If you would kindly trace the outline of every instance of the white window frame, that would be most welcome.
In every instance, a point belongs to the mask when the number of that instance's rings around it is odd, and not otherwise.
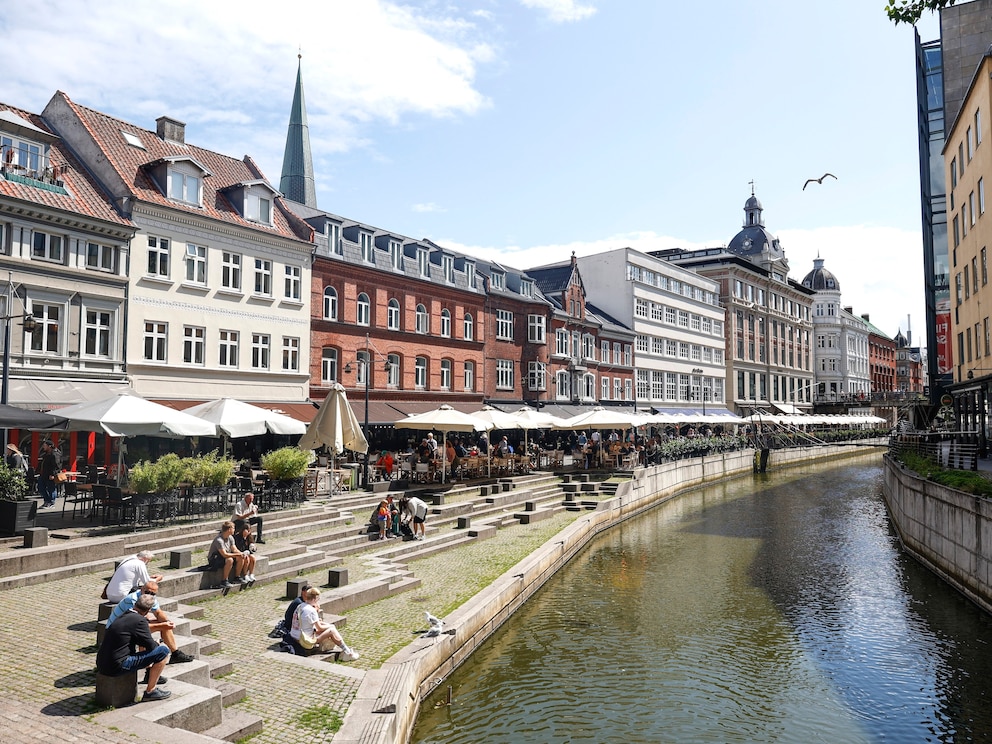
[[[387,304],[387,329],[396,331],[400,330],[400,325],[401,315],[399,302],[395,298],[391,298]]]
[[[513,390],[514,386],[514,365],[512,360],[502,359],[496,359],[496,390]]]
[[[147,250],[146,275],[167,280],[170,276],[170,267],[171,241],[167,238],[157,236],[147,235]]]
[[[84,318],[83,337],[83,353],[86,357],[93,358],[109,359],[114,357],[114,326],[115,314],[111,309],[92,307],[86,307],[83,314]]]
[[[364,291],[358,295],[356,302],[356,324],[363,326],[370,326],[371,322],[371,304],[369,296]]]
[[[282,337],[282,370],[294,372],[299,371],[300,365],[300,339],[297,337]]]
[[[429,332],[429,316],[425,305],[418,303],[415,309],[415,333],[427,335]]]
[[[240,292],[242,288],[242,255],[231,251],[222,251],[221,274],[221,284],[224,289],[233,291]]]
[[[565,370],[558,370],[555,376],[555,394],[557,400],[571,400],[571,375]]]
[[[426,357],[420,356],[415,358],[415,377],[414,381],[416,389],[426,390],[428,386],[428,361]]]
[[[463,374],[464,392],[474,392],[475,368],[475,363],[470,361],[464,361]]]
[[[157,321],[145,321],[143,337],[143,358],[145,362],[162,363],[168,363],[168,323]]]
[[[453,363],[451,359],[442,359],[440,362],[440,390],[449,391],[452,389],[453,372]]]
[[[252,369],[262,370],[266,370],[270,369],[271,361],[271,338],[269,334],[257,333],[252,333]]]
[[[286,299],[298,302],[302,300],[302,270],[301,266],[287,265],[284,268],[284,294]]]
[[[338,382],[339,374],[338,349],[334,347],[323,347],[321,351],[321,385],[327,385]]]
[[[547,371],[546,364],[540,361],[532,361],[528,363],[528,387],[530,391],[542,391],[546,390]]]
[[[473,316],[469,313],[465,313],[463,320],[463,332],[464,340],[471,341],[474,339],[474,321]]]
[[[403,267],[403,252],[401,242],[390,239],[389,244],[390,265],[393,270],[400,271]]]
[[[65,341],[63,332],[67,314],[67,308],[65,303],[50,301],[34,301],[32,305],[31,313],[34,318],[36,325],[35,329],[28,334],[30,353],[44,355],[62,355]]]
[[[245,218],[251,221],[268,225],[272,225],[272,203],[271,199],[261,195],[248,192],[245,196],[244,207]]]
[[[546,316],[539,314],[528,314],[528,340],[532,343],[542,344],[546,343]]]
[[[513,341],[513,312],[503,309],[496,309],[496,340]]]
[[[450,311],[446,309],[442,309],[440,317],[440,337],[450,338],[451,334],[451,316]]]
[[[387,387],[392,388],[398,388],[400,384],[401,374],[401,362],[399,354],[387,354],[387,366],[386,370],[387,376]]]
[[[31,257],[34,259],[56,263],[64,263],[66,241],[62,235],[50,233],[38,230],[34,230],[32,234],[32,242]]]
[[[365,263],[374,264],[374,243],[372,233],[364,231],[359,231],[359,241],[362,259]]]
[[[333,286],[329,285],[324,288],[323,297],[323,319],[337,322],[338,316],[338,298],[336,290]]]
[[[271,297],[272,293],[272,261],[267,259],[259,258],[255,258],[254,262],[255,266],[254,275],[254,293],[256,296]]]
[[[86,268],[98,271],[110,273],[116,272],[117,259],[117,247],[88,241],[86,245]]]
[[[609,400],[610,396],[610,378],[606,376],[602,376],[600,381],[601,383],[601,400]]]
[[[240,334],[237,330],[221,329],[218,335],[218,366],[224,368],[237,368],[239,360],[239,348]]]
[[[167,195],[169,199],[198,206],[201,204],[203,178],[174,168],[169,168],[167,178],[168,182]]]
[[[205,364],[206,347],[205,341],[206,333],[206,328],[199,326],[193,326],[185,325],[183,328],[183,354],[182,358],[185,365],[202,366]]]

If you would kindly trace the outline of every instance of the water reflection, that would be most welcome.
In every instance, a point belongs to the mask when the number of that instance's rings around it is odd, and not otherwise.
[[[981,740],[992,735],[992,718],[984,683],[992,658],[988,619],[898,551],[880,497],[881,459],[868,456],[839,466],[812,467],[716,485],[668,503],[598,539],[492,638],[442,688],[453,687],[453,705],[434,709],[428,699],[413,738],[414,742],[840,742]]]

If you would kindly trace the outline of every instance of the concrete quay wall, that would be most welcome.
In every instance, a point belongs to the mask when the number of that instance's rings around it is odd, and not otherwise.
[[[753,449],[669,462],[635,470],[632,479],[620,484],[615,496],[582,516],[443,620],[446,632],[435,638],[420,638],[390,658],[380,669],[368,672],[335,738],[335,744],[402,744],[408,740],[423,698],[440,687],[448,676],[559,569],[602,532],[688,490],[707,483],[752,472],[754,463]],[[866,454],[874,450],[866,446],[833,445],[772,451],[767,467],[782,467],[803,462]],[[885,439],[875,444],[884,447]]]
[[[886,456],[883,494],[890,517],[903,546],[912,556],[987,612],[992,613],[992,499],[972,495],[920,478],[891,457]]]

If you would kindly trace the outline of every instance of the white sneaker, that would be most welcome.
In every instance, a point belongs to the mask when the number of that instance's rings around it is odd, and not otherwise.
[[[254,582],[256,580],[253,574],[250,573],[246,575],[246,579],[250,582]]]
[[[344,662],[349,662],[357,660],[360,658],[360,653],[353,651],[349,651],[345,652],[342,652],[338,658],[339,661]]]

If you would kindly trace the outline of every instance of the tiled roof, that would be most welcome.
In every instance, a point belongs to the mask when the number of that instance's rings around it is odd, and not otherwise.
[[[569,261],[564,263],[543,267],[528,269],[527,273],[534,279],[536,285],[542,293],[549,294],[560,293],[566,289],[571,278],[574,268]]]
[[[61,171],[60,177],[68,194],[31,184],[29,178],[21,182],[0,178],[0,196],[72,213],[122,226],[131,227],[132,223],[113,208],[107,196],[65,144],[56,140],[50,145],[49,156],[51,161],[59,165]],[[8,112],[24,120],[43,132],[55,136],[39,115],[30,113],[0,102],[0,111]]]
[[[212,218],[245,228],[307,241],[310,237],[309,227],[289,211],[278,196],[272,214],[273,226],[267,226],[245,219],[229,201],[222,190],[232,185],[265,177],[249,157],[240,160],[186,143],[182,144],[162,139],[157,133],[75,103],[63,93],[59,93],[84,125],[111,165],[131,191],[136,200]],[[168,198],[155,184],[146,166],[176,156],[190,158],[203,165],[211,174],[202,180],[202,207],[185,204]],[[122,133],[132,135],[140,140],[144,149],[129,144]]]

